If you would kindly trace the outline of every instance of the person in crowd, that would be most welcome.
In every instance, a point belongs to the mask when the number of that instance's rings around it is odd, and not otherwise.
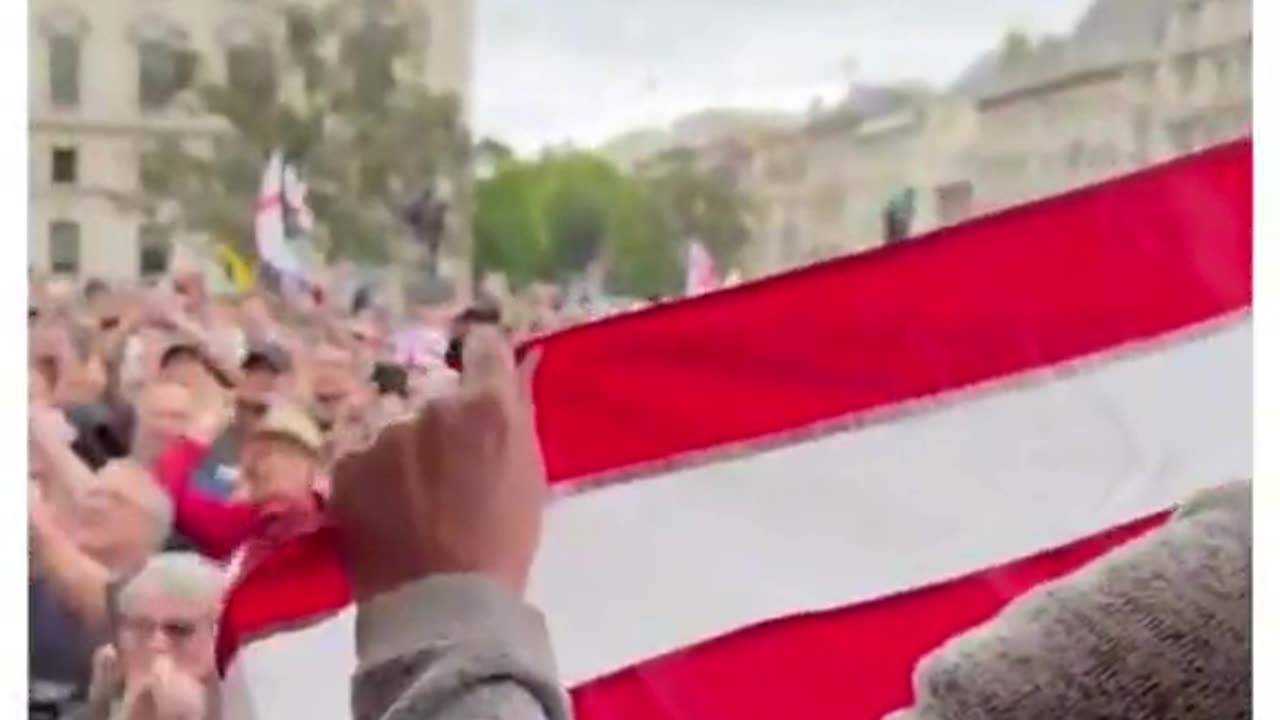
[[[139,399],[130,451],[131,457],[141,463],[149,465],[154,463],[160,453],[193,424],[196,400],[185,386],[169,382],[152,382],[145,387]]]
[[[208,363],[201,348],[194,343],[176,342],[167,347],[160,356],[158,377],[159,381],[183,386],[193,395],[199,396],[207,392],[209,384],[214,380]]]
[[[374,413],[378,419],[378,425],[403,418],[410,409],[410,392],[408,371],[402,366],[392,363],[377,363],[374,367],[370,380],[376,391],[377,397],[375,403]]]
[[[310,367],[310,410],[313,419],[322,432],[328,433],[342,418],[343,413],[349,410],[358,390],[355,380],[355,360],[351,352],[334,344],[326,343],[316,348]]]
[[[195,471],[208,452],[207,431],[194,430],[173,443],[156,462],[157,476],[173,500],[175,508],[175,528],[204,556],[228,562],[248,544],[269,544],[306,529],[321,516],[322,501],[315,491],[321,484],[321,455],[325,439],[306,412],[288,402],[272,406],[244,440],[239,458],[239,481],[244,489],[244,499],[219,500],[194,486]]]
[[[220,717],[219,698],[214,652],[216,622],[226,582],[225,572],[211,562],[191,553],[164,553],[150,557],[140,570],[119,586],[111,641],[95,654],[92,681],[84,708],[72,720],[216,720]]]
[[[63,707],[80,699],[89,679],[91,652],[107,638],[112,597],[120,579],[143,565],[149,555],[159,549],[170,528],[172,503],[141,467],[128,461],[117,461],[105,467],[79,492],[72,516],[56,510],[38,485],[31,486],[28,512],[31,554],[29,593],[31,700],[33,707]]]
[[[234,413],[230,423],[217,435],[196,472],[194,482],[197,488],[219,499],[228,499],[235,493],[239,483],[239,458],[243,441],[266,414],[272,403],[286,393],[292,366],[289,354],[283,347],[270,343],[263,343],[249,349],[242,362],[235,394]]]

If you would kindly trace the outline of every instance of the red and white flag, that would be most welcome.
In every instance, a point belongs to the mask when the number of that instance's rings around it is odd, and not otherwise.
[[[1098,186],[956,226],[907,244],[815,266],[738,289],[621,316],[547,338],[535,389],[541,440],[558,499],[551,505],[530,595],[546,613],[557,657],[580,718],[606,720],[733,720],[788,717],[875,719],[911,703],[910,677],[917,659],[1038,584],[1063,575],[1160,523],[1171,506],[1200,489],[1251,475],[1251,144],[1244,141]],[[355,642],[348,589],[332,546],[321,536],[301,542],[245,577],[229,596],[220,648],[229,718],[346,718]]]
[[[263,171],[254,214],[255,245],[260,259],[293,285],[301,289],[314,290],[317,284],[316,257],[309,238],[314,226],[314,218],[307,203],[307,189],[294,166],[286,162],[278,150],[271,155]]]
[[[686,263],[686,296],[694,296],[715,290],[719,285],[714,260],[706,248],[700,241],[694,240],[689,244]]]

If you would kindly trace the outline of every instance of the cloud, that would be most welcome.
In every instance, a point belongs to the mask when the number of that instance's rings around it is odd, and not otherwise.
[[[588,145],[637,127],[666,123],[682,114],[711,106],[743,106],[801,110],[816,96],[837,97],[849,80],[878,81],[920,79],[939,84],[951,81],[979,52],[990,47],[1011,27],[1025,27],[1038,32],[1063,31],[1083,12],[1086,0],[984,0],[979,4],[952,0],[857,0],[641,0],[478,0],[477,63],[473,120],[480,133],[498,136],[525,150],[568,140]]]

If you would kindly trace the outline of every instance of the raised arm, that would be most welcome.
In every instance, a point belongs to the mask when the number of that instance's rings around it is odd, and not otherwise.
[[[252,533],[255,517],[253,507],[241,502],[229,502],[210,496],[193,485],[194,473],[210,449],[207,443],[191,438],[180,438],[169,445],[156,460],[154,471],[158,480],[169,494],[174,506],[174,529],[192,543],[200,553],[215,560],[227,560]]]
[[[546,478],[534,428],[528,385],[536,355],[518,372],[511,348],[496,330],[482,327],[467,338],[463,384],[456,393],[429,400],[414,419],[388,427],[371,446],[340,460],[335,467],[333,511],[341,532],[357,602],[357,643],[360,665],[353,686],[353,707],[357,720],[461,720],[480,717],[504,720],[560,720],[569,716],[568,701],[559,686],[547,633],[538,612],[521,600],[540,533]]]
[[[110,570],[80,549],[57,518],[38,487],[31,486],[29,501],[29,529],[31,545],[32,573],[49,583],[54,592],[66,602],[82,623],[94,633],[105,633],[109,626],[107,592],[111,577]]]
[[[41,479],[43,496],[53,516],[62,520],[70,518],[80,493],[93,481],[94,473],[75,453],[71,445],[75,433],[58,409],[45,405],[35,405],[29,412],[30,449],[44,461],[46,472]]]

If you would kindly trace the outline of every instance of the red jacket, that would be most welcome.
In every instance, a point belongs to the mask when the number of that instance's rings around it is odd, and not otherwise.
[[[220,561],[228,561],[237,550],[254,540],[253,554],[288,538],[313,530],[324,522],[324,497],[314,492],[307,507],[281,512],[279,508],[269,510],[247,500],[229,501],[213,497],[194,485],[195,472],[209,451],[209,445],[183,438],[172,442],[155,461],[154,471],[159,481],[169,494],[174,505],[174,529],[192,543],[201,554]]]
[[[210,496],[192,484],[195,472],[209,451],[209,445],[183,438],[172,442],[156,459],[154,469],[157,479],[169,494],[174,505],[174,529],[192,543],[200,553],[214,559],[225,561],[253,535],[259,522],[259,512],[253,504],[243,501],[226,501]]]

